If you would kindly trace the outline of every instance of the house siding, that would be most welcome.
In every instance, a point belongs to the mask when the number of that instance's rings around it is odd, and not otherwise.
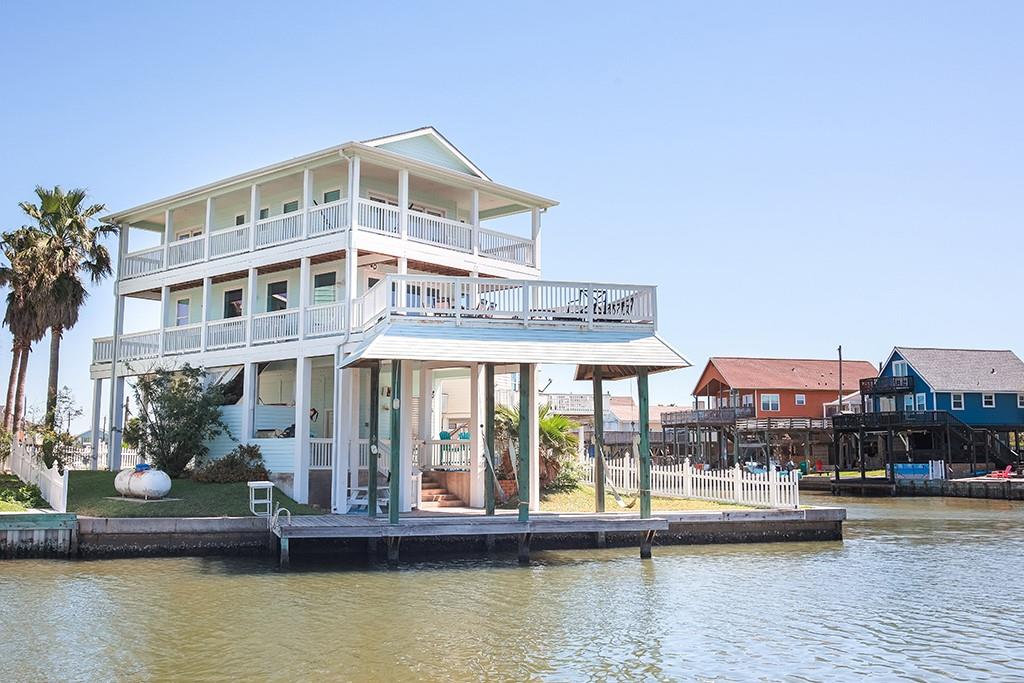
[[[1024,425],[1024,409],[1017,408],[1017,393],[999,393],[995,394],[996,404],[994,408],[982,408],[982,394],[978,392],[964,392],[964,410],[952,410],[952,393],[944,392],[936,395],[939,410],[945,410],[950,412],[960,420],[971,425]]]
[[[925,394],[925,410],[934,410],[943,408],[936,408],[933,390],[926,380],[912,367],[908,365],[907,375],[914,378],[915,394]],[[892,362],[905,360],[899,353],[895,352],[879,374],[879,377],[894,377]],[[875,396],[870,399],[871,409],[876,412],[881,411],[881,397]],[[899,396],[897,400],[896,410],[904,410],[903,397]]]
[[[740,395],[755,393],[756,414],[758,418],[822,418],[825,403],[836,400],[838,395],[837,391],[780,389],[741,389]],[[780,394],[780,411],[765,411],[761,409],[761,394]],[[796,397],[799,393],[806,397],[806,404],[802,406],[796,405]]]

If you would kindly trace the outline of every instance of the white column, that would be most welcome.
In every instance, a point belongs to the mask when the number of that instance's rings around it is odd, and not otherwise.
[[[309,212],[312,206],[313,192],[313,170],[307,167],[303,172],[303,219],[302,234],[304,239],[308,234],[309,218]]]
[[[421,364],[419,382],[420,391],[419,410],[420,423],[418,427],[420,440],[425,442],[433,439],[432,429],[433,401],[433,370],[425,364]],[[430,462],[430,446],[425,446],[421,448],[419,460],[421,468],[429,467]]]
[[[248,344],[252,344],[253,319],[256,312],[257,292],[257,269],[252,267],[248,269],[245,316],[247,316],[246,331],[246,339]]]
[[[402,363],[402,368],[400,405],[401,409],[400,420],[401,449],[400,472],[400,510],[406,512],[410,511],[416,494],[413,490],[412,471],[413,437],[411,408],[413,391],[413,373],[412,362],[408,360]]]
[[[487,479],[487,472],[483,457],[483,443],[484,439],[483,426],[485,407],[484,368],[483,364],[473,363],[470,368],[470,421],[469,419],[471,450],[470,477],[470,499],[467,503],[472,507],[481,509],[484,505],[484,489]]]
[[[242,397],[243,411],[241,433],[238,437],[241,444],[249,443],[254,433],[254,410],[256,394],[258,363],[245,363],[243,377],[243,393]]]
[[[100,442],[100,432],[102,397],[102,378],[93,380],[93,394],[91,432],[91,469],[95,471],[98,467],[98,459]]]
[[[472,229],[472,251],[475,256],[479,254],[479,234],[480,228],[479,205],[479,190],[473,188],[471,196],[471,208],[470,217]]]
[[[204,260],[210,260],[210,242],[213,224],[214,206],[214,197],[208,197],[206,203],[204,241]]]
[[[299,328],[298,332],[300,340],[304,338],[306,333],[306,311],[310,297],[309,293],[310,287],[310,257],[301,257],[300,263],[299,304]]]
[[[209,314],[210,300],[210,296],[212,284],[212,278],[208,276],[203,278],[201,315],[200,319],[201,327],[201,340],[200,349],[204,352],[207,350],[208,338],[207,324],[210,318]]]
[[[124,419],[124,377],[117,377],[113,383],[111,395],[112,410],[110,422],[111,426],[111,433],[108,444],[108,466],[111,471],[120,471],[121,461],[122,437]]]
[[[297,357],[296,362],[295,403],[295,463],[293,483],[293,498],[300,503],[308,503],[308,477],[310,453],[309,416],[311,381],[312,357]]]
[[[531,212],[532,234],[534,257],[534,267],[541,270],[541,218],[540,209],[535,207]]]
[[[407,169],[400,169],[399,174],[398,201],[400,212],[400,239],[406,239],[408,230],[409,181],[409,175]]]
[[[351,371],[338,368],[344,357],[341,345],[335,349],[334,361],[333,423],[331,500],[331,512],[343,514],[348,510],[347,487],[349,468],[349,453],[348,446],[351,436],[347,423],[347,412],[350,408],[347,397],[350,393]]]
[[[258,219],[260,206],[260,196],[259,187],[256,183],[251,186],[250,209],[250,217],[249,251],[253,251],[255,247],[256,223]]]
[[[344,416],[348,437],[349,449],[349,469],[351,486],[357,486],[359,473],[359,441],[362,425],[360,417],[360,407],[363,400],[361,393],[361,383],[364,371],[357,369],[349,369],[344,371],[349,375],[349,385],[345,398],[348,407]],[[345,481],[343,485],[349,485]]]
[[[166,285],[161,287],[160,308],[159,346],[159,355],[164,355],[165,351],[165,341],[166,329],[168,326],[168,315],[170,292],[170,287]]]
[[[345,258],[345,275],[344,279],[346,312],[347,317],[346,334],[346,339],[353,328],[353,302],[357,295],[358,262],[357,229],[359,182],[360,165],[358,157],[352,157],[349,161],[349,206],[350,216],[347,246]]]
[[[401,282],[396,284],[397,289],[396,296],[396,303],[399,308],[404,308],[407,304],[406,298],[407,290],[407,283]],[[397,263],[397,267],[398,275],[404,276],[408,274],[408,258],[403,256],[398,258]],[[420,305],[424,305],[422,302]]]
[[[539,388],[538,365],[530,364],[530,371],[532,376],[531,389],[529,400],[530,422],[532,429],[530,441],[530,475],[529,492],[530,496],[529,507],[530,511],[535,512],[540,510],[540,429],[538,416],[539,398]]]
[[[120,451],[121,437],[119,425],[115,419],[115,415],[120,412],[123,394],[123,378],[119,377],[118,373],[120,338],[123,332],[123,326],[125,297],[116,293],[118,286],[115,282],[115,316],[111,365],[111,394],[108,414],[109,418],[108,451],[108,467],[113,468],[114,457],[116,448],[117,464],[120,465]]]
[[[173,238],[173,211],[169,209],[165,211],[165,224],[163,244],[163,270],[169,267],[168,257],[169,251],[169,245]]]

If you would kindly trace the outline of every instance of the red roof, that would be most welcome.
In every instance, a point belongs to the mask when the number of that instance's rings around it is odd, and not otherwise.
[[[839,360],[788,359],[720,357],[711,357],[694,390],[694,395],[702,395],[711,380],[722,380],[729,389],[780,389],[838,391]],[[843,389],[856,389],[860,379],[877,376],[877,368],[868,361],[843,360]]]

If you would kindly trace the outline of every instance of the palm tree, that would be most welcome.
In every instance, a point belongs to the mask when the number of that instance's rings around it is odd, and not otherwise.
[[[549,405],[540,405],[537,416],[540,436],[541,469],[540,476],[542,485],[547,485],[557,477],[563,460],[575,454],[579,443],[576,431],[579,426],[564,415],[551,412]],[[518,407],[499,406],[496,407],[495,420],[496,440],[503,442],[518,442],[520,415]],[[505,458],[502,458],[503,468],[508,469],[504,465]]]
[[[9,265],[0,266],[0,285],[9,288],[3,322],[10,330],[13,338],[11,368],[2,426],[9,432],[14,432],[20,424],[24,408],[24,395],[27,378],[27,365],[32,345],[44,336],[47,326],[41,314],[42,308],[39,304],[46,298],[46,291],[40,284],[42,270],[36,260],[38,253],[33,248],[37,234],[32,228],[23,228],[2,235],[0,245]]]
[[[105,208],[102,204],[85,205],[87,194],[84,189],[73,189],[66,192],[58,185],[51,190],[38,186],[34,189],[40,203],[21,202],[19,207],[36,222],[34,228],[39,234],[34,246],[45,265],[43,276],[49,289],[48,303],[43,311],[51,336],[45,424],[51,431],[54,427],[58,387],[60,345],[63,333],[77,323],[79,312],[88,295],[81,277],[85,273],[94,284],[112,273],[110,254],[100,243],[101,238],[117,233],[118,226],[102,223],[94,227],[90,225]]]

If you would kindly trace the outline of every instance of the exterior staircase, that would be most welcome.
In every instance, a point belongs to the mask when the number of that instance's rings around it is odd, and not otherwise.
[[[449,492],[437,479],[433,472],[428,470],[423,472],[422,477],[421,490],[422,498],[421,509],[428,509],[446,507],[464,507],[465,503],[455,495]]]

